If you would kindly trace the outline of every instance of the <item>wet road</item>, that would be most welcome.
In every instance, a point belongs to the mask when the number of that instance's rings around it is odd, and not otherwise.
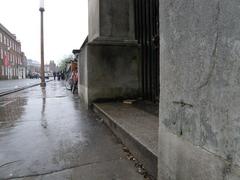
[[[0,93],[3,92],[10,90],[12,90],[18,88],[32,85],[40,82],[40,79],[20,79],[18,80],[1,80],[0,83]]]
[[[121,180],[140,180],[144,178],[137,173],[133,163],[127,159],[120,143],[96,116],[95,114],[82,105],[78,97],[73,95],[65,89],[62,82],[49,82],[46,89],[41,89],[39,86],[6,96],[0,98],[0,179],[40,180],[55,180],[53,179],[62,180],[74,179],[81,180]]]

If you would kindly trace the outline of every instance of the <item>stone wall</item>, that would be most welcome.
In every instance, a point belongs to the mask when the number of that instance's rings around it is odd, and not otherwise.
[[[88,51],[88,47],[87,45],[81,48],[78,60],[79,78],[78,89],[78,93],[80,97],[87,106],[88,104],[88,69],[87,65],[88,55],[87,57]]]
[[[133,40],[135,39],[134,32],[134,13],[133,0],[101,0],[100,3],[100,38],[118,39],[121,40]]]
[[[138,49],[136,46],[116,45],[88,45],[88,89],[89,101],[91,102],[95,100],[104,100],[126,98],[131,98],[139,96],[139,64]]]
[[[100,33],[100,19],[99,4],[99,0],[89,0],[88,3],[89,18],[88,21],[89,31],[88,35],[89,41],[91,41],[98,37],[99,37]]]
[[[240,13],[239,9],[240,5],[240,1],[234,0],[230,0],[226,1],[222,0],[203,0],[199,1],[193,0],[160,0],[160,112],[159,145],[159,179],[164,180],[209,180],[207,179],[215,180],[226,179],[231,180],[240,179],[240,52]]]

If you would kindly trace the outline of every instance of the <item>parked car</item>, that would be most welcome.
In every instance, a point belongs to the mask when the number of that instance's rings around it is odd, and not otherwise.
[[[49,73],[45,73],[45,75],[44,75],[46,79],[49,79]]]
[[[40,74],[36,72],[32,72],[34,73],[31,73],[27,76],[31,79],[36,79],[40,78]]]
[[[49,77],[53,77],[53,73],[50,72],[48,73]]]

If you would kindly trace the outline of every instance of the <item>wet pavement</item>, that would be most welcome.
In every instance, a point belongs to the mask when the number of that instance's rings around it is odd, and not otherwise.
[[[1,80],[0,83],[0,93],[5,92],[11,90],[12,90],[23,87],[29,86],[35,84],[40,83],[40,79],[21,79],[17,80]]]
[[[122,148],[122,145],[111,132],[93,112],[89,110],[82,104],[77,96],[66,90],[62,82],[53,81],[48,83],[46,89],[41,89],[39,86],[6,96],[0,97],[0,179],[41,180],[68,180],[72,179],[81,180],[138,180],[145,179],[141,175],[137,173],[133,163],[126,158],[126,155]]]

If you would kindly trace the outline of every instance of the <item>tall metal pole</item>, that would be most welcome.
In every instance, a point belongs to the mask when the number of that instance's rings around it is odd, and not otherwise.
[[[39,8],[41,15],[41,87],[46,87],[45,79],[44,64],[44,32],[43,17],[44,7],[40,7],[40,10]]]

